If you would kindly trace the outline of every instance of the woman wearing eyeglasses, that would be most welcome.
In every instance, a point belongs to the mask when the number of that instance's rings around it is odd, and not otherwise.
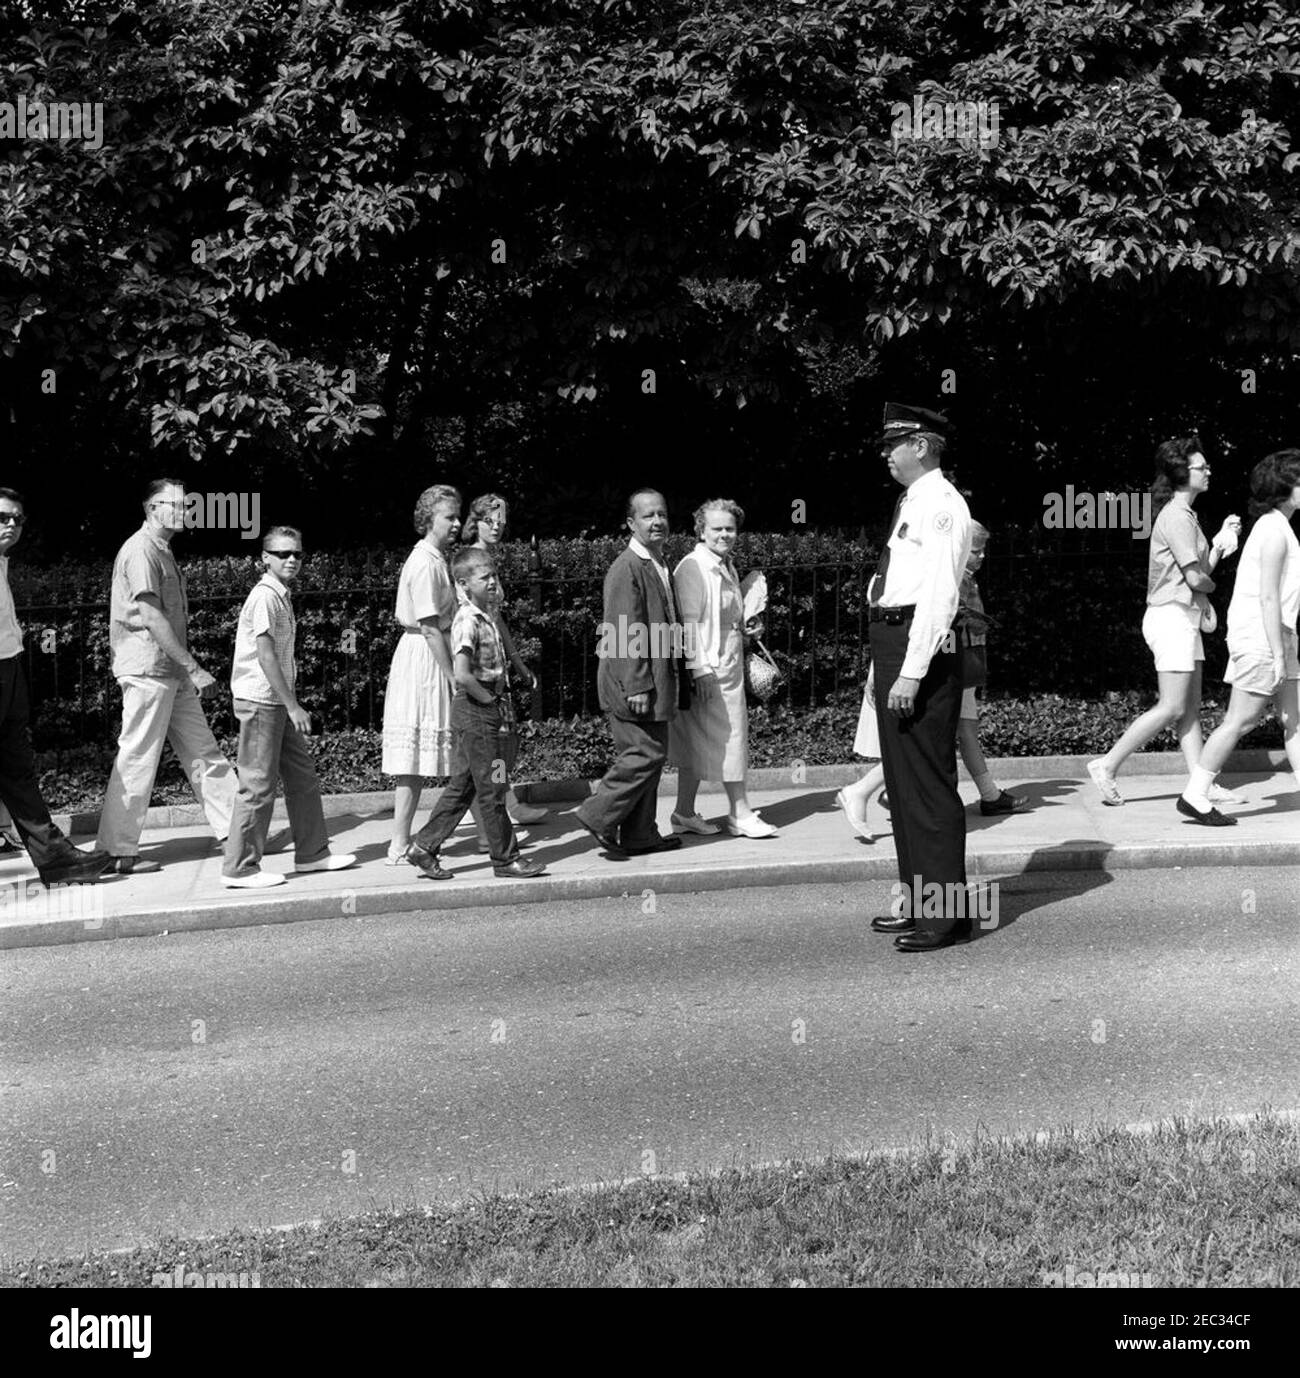
[[[402,632],[392,659],[384,706],[381,772],[396,777],[393,835],[386,860],[389,865],[401,864],[410,846],[412,822],[419,803],[423,779],[452,775],[451,711],[453,672],[448,636],[457,603],[446,555],[460,529],[461,494],[452,486],[435,484],[419,494],[413,520],[419,537],[399,576],[395,613]]]
[[[1150,534],[1147,605],[1141,630],[1154,658],[1159,685],[1159,702],[1135,720],[1105,756],[1088,763],[1087,769],[1107,806],[1124,804],[1114,778],[1124,761],[1164,729],[1174,726],[1189,770],[1197,766],[1203,748],[1199,716],[1204,658],[1202,630],[1213,631],[1217,621],[1208,596],[1216,586],[1211,574],[1222,558],[1236,552],[1241,524],[1239,516],[1228,516],[1212,542],[1207,542],[1192,506],[1209,487],[1210,468],[1197,436],[1169,439],[1158,447],[1155,458],[1156,476],[1150,491],[1157,514]],[[1216,787],[1211,802],[1242,802],[1228,792]]]
[[[493,492],[476,498],[471,504],[461,535],[464,542],[496,557],[507,526],[508,506],[504,498]],[[513,673],[511,678],[531,691],[538,685],[538,678],[518,654],[501,611],[507,597],[498,569],[499,605],[494,620]],[[519,737],[514,715],[513,701],[508,691],[501,699],[503,710],[503,757],[508,777],[512,774],[519,747]],[[541,823],[550,818],[547,810],[522,803],[511,786],[506,795],[507,812],[515,824]],[[481,850],[486,850],[486,840],[480,828]]]

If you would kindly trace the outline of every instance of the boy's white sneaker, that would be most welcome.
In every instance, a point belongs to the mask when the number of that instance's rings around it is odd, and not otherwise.
[[[329,872],[342,870],[355,865],[357,859],[354,853],[343,853],[341,854],[330,854],[318,860],[312,862],[295,864],[294,871],[299,872]]]
[[[286,877],[281,873],[258,870],[247,875],[239,876],[222,876],[222,884],[227,888],[243,888],[254,889],[275,887],[286,883]]]

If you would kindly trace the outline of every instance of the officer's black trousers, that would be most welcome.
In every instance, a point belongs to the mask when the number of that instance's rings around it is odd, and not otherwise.
[[[892,913],[913,916],[918,928],[943,934],[968,923],[965,895],[957,893],[965,884],[965,813],[957,788],[956,742],[962,692],[958,654],[936,652],[921,684],[913,715],[907,719],[888,710],[888,696],[906,655],[910,622],[896,627],[877,621],[870,625],[870,642],[874,671],[874,688],[883,766],[898,860],[903,903],[893,905]]]

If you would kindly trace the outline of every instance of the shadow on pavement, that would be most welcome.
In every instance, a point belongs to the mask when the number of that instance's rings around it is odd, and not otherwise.
[[[1104,869],[1111,846],[1092,839],[1073,839],[1035,850],[1024,871],[1003,879],[978,879],[971,882],[972,888],[996,884],[996,905],[980,897],[978,915],[989,914],[989,918],[975,917],[972,941],[992,937],[1037,910],[1112,883],[1114,877]],[[1089,851],[1088,867],[1057,868],[1052,865],[1053,857],[1063,849]],[[981,926],[991,921],[996,906],[996,921],[988,927]],[[1046,883],[1046,876],[1052,876],[1053,884]]]

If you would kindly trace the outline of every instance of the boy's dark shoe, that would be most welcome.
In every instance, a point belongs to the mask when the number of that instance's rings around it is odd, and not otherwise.
[[[979,800],[980,815],[989,816],[1012,813],[1023,810],[1027,802],[1023,797],[1012,795],[1003,789],[995,800],[989,801]]]
[[[518,878],[523,879],[536,878],[545,874],[545,865],[535,860],[518,857],[508,862],[493,865],[494,875],[501,878]]]
[[[437,854],[429,852],[413,842],[406,852],[406,860],[418,869],[423,878],[439,881],[454,878],[454,873],[441,867]]]
[[[142,874],[150,874],[159,872],[163,869],[158,862],[135,855],[127,856],[113,856],[109,859],[111,864],[106,868],[109,872],[123,875]]]

